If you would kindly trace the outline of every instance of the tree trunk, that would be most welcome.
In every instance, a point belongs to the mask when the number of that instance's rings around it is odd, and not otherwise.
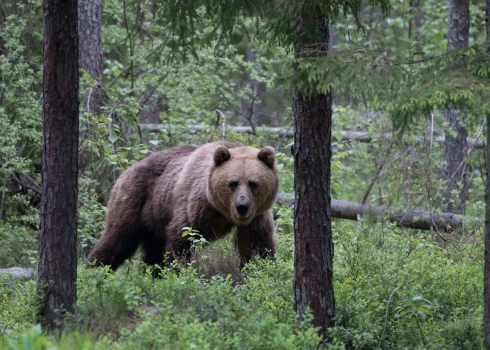
[[[484,264],[484,345],[487,350],[490,350],[490,115],[486,115],[487,133],[486,160],[486,176],[485,199],[486,207],[485,230],[485,241]],[[486,42],[489,46],[487,52],[490,56],[490,0],[486,0]]]
[[[445,165],[442,171],[443,179],[447,180],[447,185],[442,195],[443,202],[448,211],[457,213],[464,214],[467,189],[467,182],[465,178],[466,162],[468,145],[467,142],[467,133],[465,125],[467,117],[465,111],[458,111],[454,106],[450,106],[445,112],[445,117],[450,129],[446,134],[444,145],[444,153]],[[468,47],[469,29],[469,0],[450,0],[449,6],[448,27],[448,52],[457,49],[462,49]],[[453,191],[459,193],[458,197],[454,197]],[[454,137],[451,131],[455,133]]]
[[[78,61],[77,0],[44,0],[44,37],[43,92],[43,145],[42,194],[40,216],[40,241],[39,245],[38,292],[43,302],[39,317],[40,321],[56,332],[61,328],[65,312],[73,312],[76,299],[76,278],[77,256],[76,252],[77,232],[77,196],[78,192],[77,173],[78,132],[79,80]]]
[[[330,187],[331,164],[332,92],[324,94],[316,92],[307,95],[298,91],[293,98],[293,108],[295,124],[295,132],[293,153],[294,157],[295,195],[294,228],[295,233],[294,286],[295,310],[301,316],[309,307],[314,317],[313,324],[320,328],[320,335],[327,340],[329,326],[334,326],[335,303],[333,285],[333,246],[331,226]],[[329,41],[328,24],[324,15],[318,8],[312,9],[300,8],[297,17],[300,42],[296,46],[296,57],[304,57],[311,54],[311,45],[306,50],[307,44],[318,43],[316,56],[326,55]]]
[[[79,0],[78,10],[79,12],[79,23],[78,27],[79,33],[79,62],[80,68],[86,71],[91,75],[92,79],[96,81],[96,86],[91,88],[83,99],[83,109],[95,115],[99,114],[102,104],[104,96],[104,92],[102,80],[103,68],[101,31],[102,11],[102,0]]]
[[[486,42],[488,46],[490,44],[490,0],[486,0],[486,14],[485,18],[486,26]],[[490,54],[490,45],[489,47],[487,52]]]
[[[487,130],[487,138],[486,161],[486,175],[485,198],[486,207],[485,228],[485,241],[484,264],[484,344],[486,349],[490,350],[490,146],[488,146],[490,143],[490,115],[486,116]],[[487,0],[487,17],[490,12],[490,0]],[[489,40],[489,25],[487,21],[487,40]]]

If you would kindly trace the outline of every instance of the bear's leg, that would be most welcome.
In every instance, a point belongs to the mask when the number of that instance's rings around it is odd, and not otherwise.
[[[166,244],[165,251],[169,253],[167,264],[171,264],[174,260],[178,260],[186,263],[190,261],[190,252],[191,244],[187,237],[183,237],[182,234],[183,233],[182,228],[192,226],[188,223],[184,222],[181,220],[173,220],[169,225],[166,231]]]
[[[97,242],[89,256],[88,260],[88,264],[96,262],[96,266],[104,266],[109,265],[114,272],[124,261],[126,259],[132,256],[135,252],[138,246],[139,242],[136,238],[136,235],[113,235],[106,233],[104,233],[100,240]]]
[[[237,226],[236,244],[236,248],[240,256],[243,265],[251,260],[251,258],[255,255],[262,257],[268,256],[273,257],[275,252],[275,247],[273,238],[274,226],[272,212],[269,210],[263,214],[253,219],[253,220],[250,224],[243,226]]]
[[[153,237],[153,235],[149,235],[142,240],[142,246],[144,254],[143,261],[148,265],[162,265],[164,261],[165,253],[165,240],[160,238]]]

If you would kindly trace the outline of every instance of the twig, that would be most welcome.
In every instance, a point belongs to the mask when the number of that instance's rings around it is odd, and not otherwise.
[[[392,291],[387,302],[385,313],[384,325],[382,334],[380,338],[380,343],[379,341],[378,349],[382,348],[381,347],[382,342],[386,332],[387,323],[388,319],[389,307],[394,295],[400,288],[400,287],[396,286]]]
[[[219,124],[220,117],[222,120],[222,125],[221,138],[224,139],[225,135],[225,116],[223,112],[221,110],[217,109],[215,110],[218,116],[216,123],[216,128]]]
[[[2,197],[0,205],[0,220],[2,219],[3,215],[4,200],[5,200],[6,187],[7,179],[10,176],[5,176],[4,179],[3,186]]]
[[[364,204],[365,204],[370,193],[381,172],[383,168],[386,163],[386,161],[383,161],[378,168],[375,175],[370,184],[363,198],[361,203]],[[387,158],[392,147],[395,141],[393,139],[386,151],[385,158],[386,159]]]
[[[219,90],[219,92],[223,98],[234,111],[238,114],[242,116],[248,120],[250,124],[252,130],[251,134],[256,135],[256,131],[255,126],[251,120],[251,115],[250,117],[241,112],[237,110],[233,104],[232,104],[221,90]]]

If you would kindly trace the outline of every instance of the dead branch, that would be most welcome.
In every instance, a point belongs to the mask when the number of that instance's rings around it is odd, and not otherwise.
[[[478,218],[459,215],[451,213],[427,211],[418,209],[408,209],[404,211],[394,207],[388,206],[373,206],[356,202],[332,199],[331,206],[332,217],[337,218],[357,221],[359,217],[370,216],[383,218],[390,222],[395,223],[400,227],[427,230],[433,229],[443,232],[451,231],[462,228],[466,225],[471,223],[473,224],[482,225],[483,221]],[[284,194],[279,194],[276,200],[277,203],[294,206],[294,199],[285,199]]]
[[[365,132],[349,131],[342,131],[339,133],[334,133],[333,137],[341,140],[342,141],[354,141],[368,143],[378,139],[388,140],[393,140],[393,135],[390,133],[386,133],[378,135],[372,136]],[[294,137],[294,130],[277,127],[266,128],[262,127],[256,127],[256,132],[261,131],[265,131],[277,134],[281,137],[287,137],[291,138]],[[151,132],[158,132],[161,130],[169,127],[169,125],[161,124],[138,124],[143,128]],[[227,126],[226,129],[235,132],[241,132],[253,134],[254,130],[249,126]],[[486,144],[484,140],[478,139],[468,138],[468,143],[475,149],[484,149]],[[201,131],[210,127],[203,125],[189,125],[188,128],[195,131]],[[433,139],[434,142],[443,143],[445,138],[443,135],[441,136],[435,136]]]

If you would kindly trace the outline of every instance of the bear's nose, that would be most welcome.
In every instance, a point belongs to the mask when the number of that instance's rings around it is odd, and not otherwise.
[[[245,216],[247,214],[248,210],[248,204],[246,203],[238,203],[236,206],[237,211],[240,216]]]

